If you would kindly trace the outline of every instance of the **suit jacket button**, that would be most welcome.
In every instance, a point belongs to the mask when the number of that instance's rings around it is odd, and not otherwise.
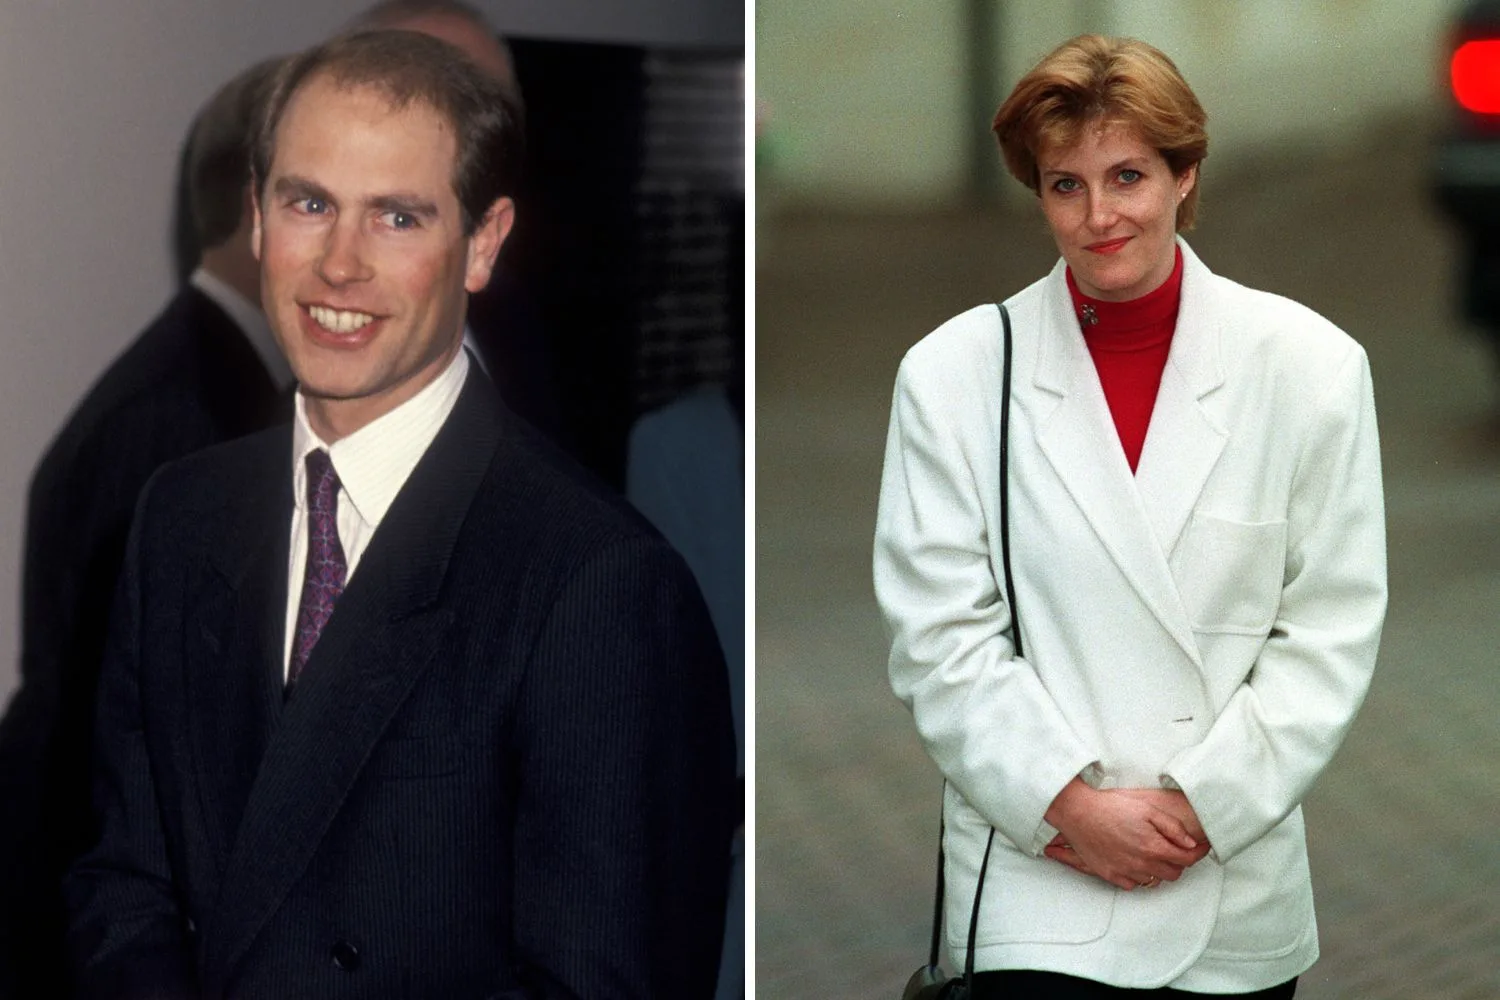
[[[361,959],[358,949],[352,944],[346,941],[340,940],[335,943],[331,951],[331,957],[335,966],[341,970],[350,972],[354,971],[359,967]]]

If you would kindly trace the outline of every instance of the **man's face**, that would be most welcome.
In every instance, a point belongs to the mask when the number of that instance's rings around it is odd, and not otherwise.
[[[274,154],[256,206],[253,241],[261,266],[263,303],[276,337],[299,381],[313,428],[328,441],[347,435],[406,401],[441,372],[460,347],[467,293],[484,288],[512,218],[510,200],[500,199],[471,238],[463,236],[460,206],[452,183],[457,146],[451,127],[438,111],[418,101],[394,111],[382,91],[372,87],[341,88],[324,76],[314,76],[295,92],[277,128]]]

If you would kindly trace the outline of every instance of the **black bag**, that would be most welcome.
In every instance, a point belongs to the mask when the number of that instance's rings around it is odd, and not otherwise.
[[[945,830],[940,818],[938,866],[929,961],[913,973],[902,992],[901,1000],[968,1000],[972,990],[974,952],[982,892],[995,833],[991,828],[977,883],[968,933],[965,966],[962,976],[947,977],[939,964],[945,885],[943,838]],[[1002,323],[1004,354],[999,453],[1001,534],[1004,583],[1012,621],[1012,631],[1015,656],[1022,656],[1022,643],[1009,554],[1008,527],[1008,435],[1012,348],[1011,325],[1006,307],[1000,303],[998,307]]]

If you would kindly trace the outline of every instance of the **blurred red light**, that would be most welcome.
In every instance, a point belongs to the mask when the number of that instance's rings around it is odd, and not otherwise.
[[[1466,42],[1455,51],[1450,64],[1450,78],[1455,99],[1465,109],[1478,114],[1500,114],[1500,40],[1486,39]]]

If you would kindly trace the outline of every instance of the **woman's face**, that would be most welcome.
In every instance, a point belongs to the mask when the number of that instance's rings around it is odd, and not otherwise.
[[[1043,149],[1038,156],[1041,205],[1058,247],[1083,294],[1108,301],[1127,301],[1155,290],[1170,276],[1175,264],[1176,210],[1195,182],[1196,167],[1189,167],[1180,177],[1172,173],[1164,157],[1126,125],[1087,126],[1077,142]]]

